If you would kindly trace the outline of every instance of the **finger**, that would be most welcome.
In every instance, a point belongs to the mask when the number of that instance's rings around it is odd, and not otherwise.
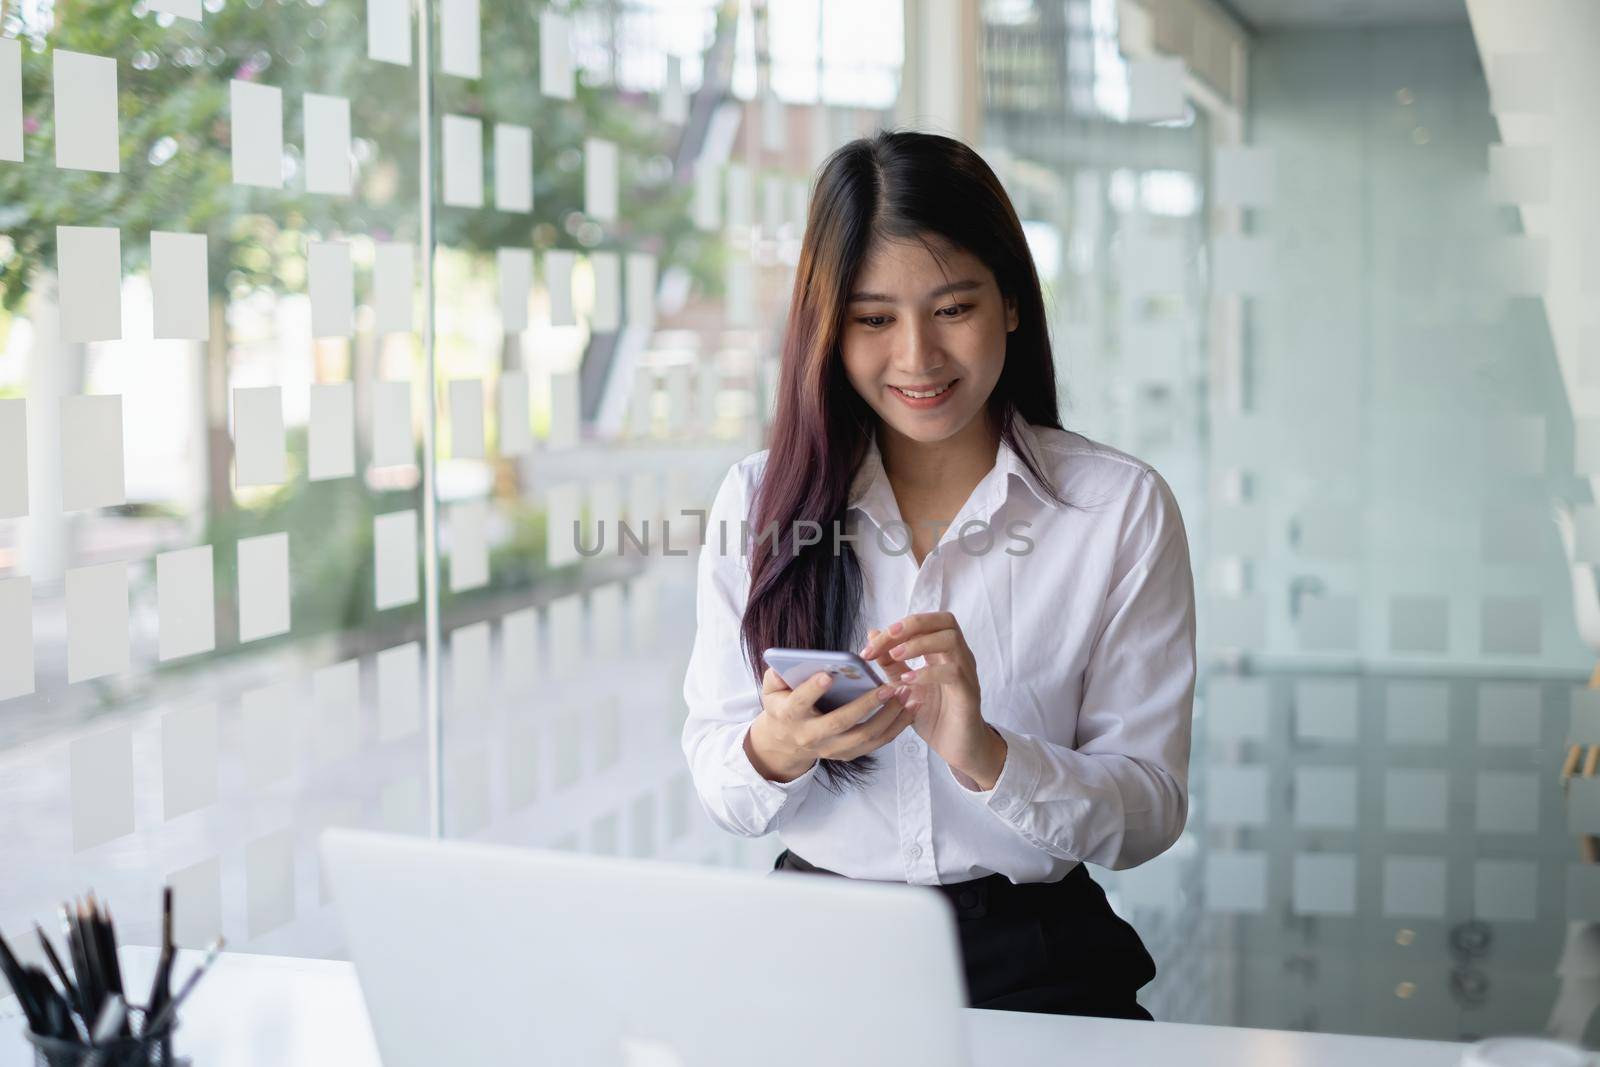
[[[959,632],[959,625],[951,612],[913,613],[888,626],[886,636],[888,645],[907,638],[946,629],[954,629]]]
[[[769,666],[766,670],[762,680],[762,690],[763,694],[787,692],[790,688],[778,673]]]
[[[903,710],[904,706],[898,697],[873,707],[879,708],[878,717],[872,719],[870,723],[861,723],[856,725],[818,722],[811,728],[796,730],[796,741],[799,746],[809,751],[832,758],[831,753],[848,749],[853,742],[839,740],[848,737],[859,738],[865,736],[868,727],[879,722],[879,718],[891,718]]]
[[[915,719],[917,707],[905,702],[905,698],[901,697],[886,705],[884,711],[860,725],[856,730],[865,731],[863,737],[875,748],[905,725]]]
[[[850,760],[874,751],[893,741],[903,730],[915,721],[916,711],[910,707],[898,707],[892,717],[886,705],[885,711],[875,718],[836,738],[837,749],[827,758]]]
[[[914,711],[901,705],[898,700],[885,705],[883,710],[878,716],[831,739],[819,746],[818,751],[833,759],[851,759],[877,748],[881,742],[880,738],[903,726],[903,722],[914,720]]]
[[[877,664],[884,677],[891,681],[899,681],[899,673],[906,668],[906,660],[910,656],[891,656],[890,648],[902,638],[891,637],[889,630],[867,630],[867,643],[861,649],[861,657]]]
[[[894,685],[899,685],[901,681],[900,675],[906,670],[906,665],[901,661],[895,659],[886,654],[874,661],[882,671],[889,684]]]
[[[891,701],[897,696],[894,686],[880,686],[879,688],[833,710],[826,712],[807,721],[804,728],[798,732],[800,742],[809,746],[826,743],[829,739],[859,724],[870,716],[887,701]]]
[[[957,663],[942,663],[929,665],[914,671],[909,671],[902,675],[903,685],[914,687],[913,692],[923,687],[947,684],[964,684],[968,677],[962,665]]]
[[[946,629],[927,634],[910,638],[888,649],[887,654],[896,660],[905,661],[921,656],[941,653],[959,655],[966,645],[957,631]]]
[[[807,717],[816,710],[815,703],[832,683],[832,675],[818,671],[799,686],[794,688],[788,699],[782,703],[791,717]]]
[[[886,680],[892,684],[897,683],[899,674],[904,666],[887,653],[886,644],[887,638],[884,631],[874,629],[869,631],[867,642],[859,653],[862,657],[878,666]]]
[[[867,642],[858,653],[863,659],[880,667],[886,675],[894,660],[886,654],[887,645],[893,642],[887,636],[885,631],[874,629],[869,632]]]

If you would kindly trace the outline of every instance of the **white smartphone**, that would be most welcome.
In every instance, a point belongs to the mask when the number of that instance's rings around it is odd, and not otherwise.
[[[818,672],[833,675],[833,682],[815,704],[819,711],[831,711],[861,697],[885,683],[874,667],[853,652],[781,648],[768,648],[764,654],[765,662],[792,688],[797,688]]]

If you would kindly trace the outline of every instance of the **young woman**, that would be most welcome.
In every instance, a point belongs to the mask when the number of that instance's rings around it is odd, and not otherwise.
[[[811,204],[785,337],[771,447],[734,465],[717,491],[698,568],[697,630],[684,689],[689,712],[682,741],[703,806],[722,828],[751,838],[776,830],[787,847],[776,867],[938,887],[956,908],[969,997],[974,1007],[1147,1018],[1135,995],[1156,971],[1137,934],[1113,913],[1083,864],[1128,869],[1167,850],[1184,826],[1195,661],[1193,584],[1183,521],[1168,485],[1147,463],[1061,428],[1041,290],[1019,220],[999,182],[974,150],[946,137],[897,131],[846,144],[822,168]],[[767,647],[855,650],[880,667],[891,684],[828,713],[816,710],[827,674],[790,689],[760,658]]]

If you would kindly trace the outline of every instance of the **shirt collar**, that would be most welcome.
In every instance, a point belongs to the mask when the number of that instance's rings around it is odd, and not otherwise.
[[[1006,446],[1002,440],[997,457],[997,463],[1005,463],[1008,474],[1008,483],[1012,476],[1020,480],[1044,506],[1053,509],[1061,509],[1065,505],[1053,495],[1051,489],[1037,477],[1024,460],[1024,455]],[[1041,470],[1046,469],[1036,427],[1031,424],[1019,413],[1013,413],[1011,427],[1021,449]]]
[[[847,504],[847,508],[858,508],[875,517],[899,515],[887,477],[876,437],[873,433],[868,439],[868,449],[853,480]],[[1013,479],[1019,480],[1046,507],[1058,510],[1062,505],[1030,470],[1022,454],[1012,448],[1002,439],[997,449],[995,464],[999,471],[991,470],[974,493],[987,491],[992,498],[989,512],[998,507],[1008,494]],[[1011,426],[1019,447],[1038,463],[1041,454],[1036,429],[1019,413],[1012,413]]]

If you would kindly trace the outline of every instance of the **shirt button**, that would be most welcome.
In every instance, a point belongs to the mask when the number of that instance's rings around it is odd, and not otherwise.
[[[918,739],[914,736],[907,736],[901,741],[901,746],[904,751],[909,754],[913,754],[917,752],[920,746]]]
[[[907,850],[907,856],[913,860],[919,859],[923,851],[920,845],[912,844]]]
[[[1009,811],[1012,806],[1011,800],[1004,798],[999,798],[995,804],[996,810],[1003,812]]]

